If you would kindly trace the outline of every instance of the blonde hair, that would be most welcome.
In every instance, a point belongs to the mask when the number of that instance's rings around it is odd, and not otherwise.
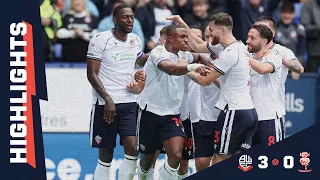
[[[86,14],[85,16],[90,17],[91,15],[92,14],[88,11],[87,7],[86,0],[81,0],[84,1],[84,7],[85,5],[83,12],[87,13]],[[75,12],[73,6],[74,5],[72,5],[74,0],[71,0],[70,7],[70,8],[67,12],[67,13],[72,14],[72,12]]]

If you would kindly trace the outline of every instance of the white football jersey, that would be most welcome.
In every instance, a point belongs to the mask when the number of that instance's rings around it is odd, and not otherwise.
[[[189,103],[188,99],[189,89],[189,84],[191,80],[190,79],[188,76],[184,75],[184,92],[183,99],[181,105],[179,109],[180,117],[182,121],[187,120],[185,119],[190,118],[191,113],[188,105]],[[188,61],[188,63],[189,63],[193,62],[194,58],[192,54],[193,53],[191,53],[187,51],[179,51],[178,55],[179,57],[184,59]]]
[[[219,98],[220,93],[220,89],[213,83],[212,83],[208,86],[200,86],[200,93],[201,97],[200,112],[201,112],[200,117],[199,119],[205,121],[217,121],[218,117],[220,113],[220,109],[216,108],[215,106]],[[211,58],[210,62],[214,63],[214,61],[210,56],[210,54],[205,54],[209,57],[207,58]],[[200,121],[198,120],[199,121],[194,121],[196,122]]]
[[[282,59],[280,55],[274,52],[271,54],[269,54],[258,59],[262,63],[269,63],[273,66],[275,70],[273,73],[261,74],[258,73],[251,68],[251,95],[253,100],[254,106],[257,112],[259,121],[263,120],[267,120],[276,119],[281,116],[282,110],[281,111],[282,105],[279,97],[279,93],[281,84],[281,73]]]
[[[285,105],[285,84],[289,70],[287,67],[282,64],[281,69],[281,84],[279,94],[279,98],[281,99],[282,107],[283,105],[281,114],[284,115],[286,114]],[[288,48],[284,46],[275,43],[269,48],[276,51],[281,57],[286,59],[289,60],[297,60],[297,58],[292,51]]]
[[[228,104],[228,110],[239,110],[252,109],[254,108],[252,100],[250,94],[250,79],[249,54],[247,50],[245,45],[240,41],[235,41],[224,48],[219,52],[217,60],[215,60],[213,68],[217,71],[223,75],[220,78],[221,85],[220,86],[220,93],[219,98],[216,104],[216,107],[223,111]],[[214,52],[214,46],[208,45],[210,52]]]
[[[129,83],[133,81],[133,78],[136,60],[144,54],[141,50],[141,42],[138,36],[132,33],[128,33],[126,41],[124,41],[117,39],[111,30],[110,31],[106,31],[96,34],[90,41],[88,48],[87,54],[87,58],[90,59],[96,60],[101,62],[99,73],[99,78],[108,94],[110,95],[113,100],[115,104],[121,103],[136,102],[136,98],[134,94],[129,91],[126,87]],[[98,101],[100,106],[105,103],[93,87],[93,105]]]
[[[179,56],[167,51],[165,47],[159,45],[153,49],[149,57],[150,58],[147,62],[146,73],[146,80],[144,90],[141,92],[138,103],[141,109],[145,109],[147,106],[147,111],[151,112],[160,116],[171,115],[179,114],[179,109],[182,103],[183,98],[184,94],[184,76],[169,75],[163,71],[159,70],[158,65],[163,61],[170,61],[174,63],[178,63]],[[186,59],[189,63],[193,61],[193,54],[191,59]]]

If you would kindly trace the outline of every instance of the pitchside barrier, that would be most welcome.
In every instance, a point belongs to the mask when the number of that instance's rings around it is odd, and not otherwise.
[[[75,180],[79,179],[84,180],[92,180],[95,167],[97,163],[97,149],[90,148],[89,143],[89,126],[91,107],[92,109],[91,94],[92,90],[86,76],[86,65],[81,64],[46,64],[46,73],[48,97],[48,101],[40,101],[40,105],[42,124],[45,155],[45,160],[48,180]],[[288,77],[286,84],[286,134],[289,136],[309,127],[319,121],[319,97],[320,87],[317,74],[310,74],[304,73],[299,80],[295,81]],[[116,179],[123,157],[123,148],[117,143],[111,168],[111,178]],[[155,172],[155,180],[158,176],[158,170],[165,160],[165,156],[161,155],[156,165]],[[195,174],[195,167],[193,159],[189,165],[190,172]]]

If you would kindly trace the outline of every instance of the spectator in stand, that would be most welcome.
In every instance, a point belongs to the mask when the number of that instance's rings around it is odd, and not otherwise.
[[[62,28],[57,31],[57,37],[63,46],[62,51],[62,58],[64,62],[86,62],[86,57],[88,45],[90,40],[97,32],[97,27],[98,21],[96,17],[88,12],[86,8],[86,4],[85,0],[71,0],[71,5],[70,10],[66,12],[65,16],[63,18],[63,24]]]
[[[45,62],[49,62],[53,61],[53,47],[55,35],[56,30],[62,26],[62,22],[60,13],[56,10],[55,5],[49,0],[45,0],[41,3],[40,8],[40,12],[42,27],[42,35],[44,51],[44,58]]]
[[[209,22],[210,15],[208,11],[210,6],[208,0],[192,0],[192,7],[193,13],[187,14],[184,18],[186,23],[190,26],[194,26],[199,27],[199,28],[203,33],[203,37],[202,37],[204,40],[204,33],[207,26]]]
[[[142,26],[145,42],[145,47],[144,52],[148,52],[152,50],[155,46],[159,44],[160,32],[160,30],[164,27],[169,25],[173,23],[165,19],[175,13],[174,10],[169,7],[167,3],[168,0],[154,0],[149,2],[144,6],[139,8],[138,8],[135,13],[136,18],[138,19]]]
[[[232,3],[230,8],[229,6],[229,11],[239,11],[240,18],[237,18],[233,21],[241,21],[239,22],[233,22],[238,26],[233,26],[237,29],[234,30],[242,33],[238,34],[240,33],[235,34],[237,39],[242,40],[242,42],[246,42],[247,36],[248,33],[251,27],[254,23],[257,18],[261,16],[271,16],[276,8],[277,8],[281,0],[237,0],[241,2],[241,4],[240,9],[237,9],[231,10],[232,6]]]
[[[98,31],[100,32],[110,30],[114,28],[113,17],[113,11],[115,7],[125,2],[122,0],[116,0],[118,1],[114,2],[111,15],[108,16],[101,20],[98,26]],[[134,19],[134,23],[132,33],[136,34],[141,40],[142,47],[142,51],[144,48],[144,37],[141,25],[139,21],[135,17]]]
[[[94,3],[98,10],[99,14],[99,20],[100,20],[109,15],[110,15],[111,11],[111,8],[110,8],[113,3],[114,0],[90,0]]]
[[[293,20],[295,16],[295,11],[293,3],[289,2],[284,2],[281,7],[280,10],[280,22],[277,24],[276,33],[274,40],[275,42],[284,46],[292,50],[302,65],[304,62],[304,58],[306,51],[305,29],[304,29],[303,25],[293,22]],[[296,80],[301,76],[297,73],[292,72],[292,78]]]
[[[320,0],[309,0],[309,1],[305,3],[301,10],[301,21],[302,25],[304,25],[306,32],[307,49],[308,53],[307,68],[307,72],[317,72],[318,69],[320,65]]]
[[[174,0],[174,6],[176,13],[180,15],[184,20],[186,18],[184,17],[188,14],[192,14],[193,13],[192,8],[192,0]]]
[[[86,0],[86,6],[89,12],[90,13],[96,17],[97,19],[99,16],[99,11],[95,4],[90,0]],[[66,12],[70,9],[71,5],[71,1],[73,0],[67,0],[65,1],[64,12]]]

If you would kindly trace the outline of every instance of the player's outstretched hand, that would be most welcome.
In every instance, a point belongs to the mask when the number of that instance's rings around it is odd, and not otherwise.
[[[116,114],[116,108],[114,103],[111,97],[106,99],[105,98],[104,113],[104,118],[105,122],[107,122],[109,124],[113,122]]]
[[[145,74],[143,70],[139,70],[135,73],[134,78],[134,80],[138,82],[141,81],[145,81]]]
[[[182,18],[178,15],[174,15],[167,17],[166,20],[170,20],[174,22],[175,24],[184,26],[185,27],[189,27],[187,25]]]
[[[196,73],[197,71],[200,75],[205,76],[210,73],[211,69],[210,67],[206,66],[201,66],[196,68]]]

